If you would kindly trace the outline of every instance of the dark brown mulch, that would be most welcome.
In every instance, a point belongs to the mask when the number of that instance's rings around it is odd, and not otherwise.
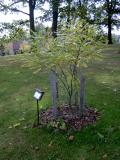
[[[71,109],[68,105],[64,105],[60,107],[59,106],[58,113],[58,119],[56,119],[54,118],[53,109],[51,108],[48,109],[40,112],[40,118],[41,124],[46,125],[52,122],[60,121],[58,120],[61,119],[62,119],[66,126],[75,130],[79,130],[84,127],[91,124],[95,124],[97,120],[100,115],[98,111],[95,109],[94,108],[85,106],[84,113],[81,117],[80,115],[79,108],[74,106],[71,107]]]

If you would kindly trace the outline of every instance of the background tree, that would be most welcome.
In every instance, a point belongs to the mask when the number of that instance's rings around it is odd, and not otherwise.
[[[94,0],[96,1],[93,1],[97,3],[92,3],[91,8],[91,18],[92,16],[91,21],[93,23],[95,23],[101,26],[107,26],[108,32],[108,44],[112,44],[113,43],[112,40],[112,30],[114,26],[119,27],[120,23],[120,17],[119,19],[120,9],[120,0]]]
[[[115,16],[115,15],[120,13],[120,7],[119,9],[120,5],[120,1],[118,0],[106,0],[105,8],[107,13],[107,19],[108,33],[108,44],[112,44],[112,35],[111,30],[112,32],[112,26],[114,25],[118,25],[118,22],[120,22],[118,19],[119,18]]]
[[[75,21],[77,19],[83,19],[87,21],[88,12],[87,11],[88,4],[88,0],[66,0],[62,3],[64,3],[64,5],[60,7],[60,18],[65,20],[68,25],[69,25],[71,20],[73,21],[73,20]]]
[[[58,22],[58,18],[59,10],[60,0],[52,0],[52,33],[53,37],[56,37],[57,35],[57,30]]]
[[[30,32],[31,36],[35,31],[35,27],[34,18],[34,11],[36,3],[36,0],[30,0],[28,1],[29,5],[29,13],[30,27]]]

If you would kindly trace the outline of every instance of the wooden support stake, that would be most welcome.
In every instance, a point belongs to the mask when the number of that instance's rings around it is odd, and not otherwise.
[[[50,76],[51,84],[51,88],[52,98],[52,102],[53,114],[55,118],[57,118],[58,112],[57,107],[57,103],[58,91],[57,80],[56,75],[52,70]]]
[[[84,105],[85,91],[85,77],[82,75],[81,74],[80,81],[80,108],[79,106],[80,113],[81,117],[82,116],[84,111]]]

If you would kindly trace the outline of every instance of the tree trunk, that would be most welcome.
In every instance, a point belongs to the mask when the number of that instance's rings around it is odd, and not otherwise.
[[[113,43],[112,40],[112,19],[111,15],[108,14],[108,44],[112,44]]]
[[[70,23],[70,18],[71,6],[71,0],[67,0],[68,5],[67,3],[68,6],[66,7],[68,8],[67,13],[67,27],[69,27]]]
[[[112,5],[110,0],[106,0],[107,6],[108,22],[107,21],[108,25],[107,23],[108,27],[108,44],[112,44],[112,32],[111,34],[112,28]]]
[[[52,6],[53,14],[52,12],[53,16],[52,29],[52,34],[54,38],[57,37],[57,31],[58,17],[58,10],[59,4],[59,0],[52,0]]]
[[[36,0],[29,0],[29,13],[30,27],[30,35],[34,35],[33,34],[35,31],[34,16],[34,12]]]

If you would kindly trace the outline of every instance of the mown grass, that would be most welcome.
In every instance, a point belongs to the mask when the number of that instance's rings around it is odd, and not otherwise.
[[[52,130],[43,128],[42,129],[32,128],[32,126],[35,120],[36,108],[36,103],[33,98],[34,88],[39,87],[45,91],[44,99],[39,104],[43,106],[47,107],[51,105],[50,89],[49,80],[49,76],[45,73],[39,72],[35,74],[34,70],[26,67],[22,67],[23,61],[24,56],[0,57],[0,160],[99,160],[103,159],[110,160],[120,160],[120,92],[120,54],[118,50],[120,46],[113,46],[106,49],[104,52],[105,57],[102,61],[89,68],[86,74],[86,103],[91,106],[95,107],[101,111],[101,117],[97,123],[93,126],[89,126],[80,131],[81,132],[74,133],[75,138],[73,141],[69,141],[66,133],[58,132],[53,132]]]

